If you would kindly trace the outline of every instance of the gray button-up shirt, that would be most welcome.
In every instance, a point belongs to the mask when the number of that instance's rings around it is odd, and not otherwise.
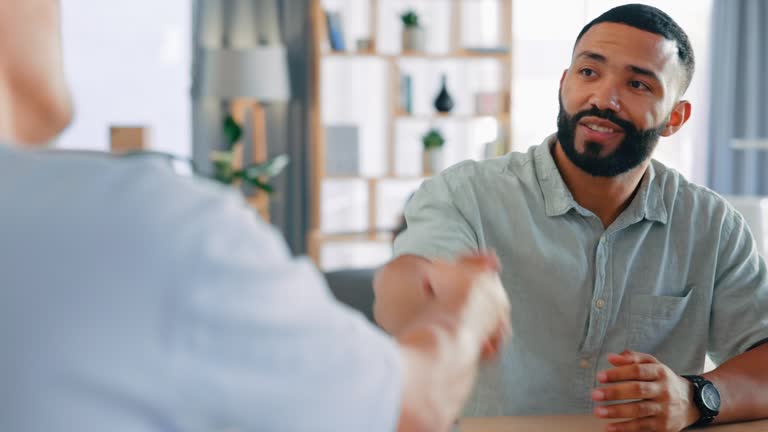
[[[531,150],[481,162],[464,162],[425,182],[406,208],[407,230],[396,239],[395,255],[414,254],[430,258],[454,256],[473,249],[495,249],[503,266],[501,278],[512,302],[511,317],[514,335],[501,353],[501,361],[484,369],[466,411],[466,415],[510,415],[588,412],[594,407],[589,394],[597,385],[596,372],[610,367],[605,354],[629,349],[652,354],[679,374],[701,373],[707,353],[717,364],[743,352],[768,337],[768,284],[765,267],[743,218],[716,193],[687,181],[680,174],[653,160],[631,204],[606,230],[597,216],[576,203],[558,172],[550,151],[556,137],[552,136]]]

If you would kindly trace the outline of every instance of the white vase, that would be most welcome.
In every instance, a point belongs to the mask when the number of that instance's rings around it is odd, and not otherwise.
[[[404,27],[402,33],[402,52],[425,52],[425,30],[421,27]]]
[[[444,168],[444,153],[442,148],[436,148],[434,149],[425,150],[423,154],[423,175],[428,176],[439,174]]]

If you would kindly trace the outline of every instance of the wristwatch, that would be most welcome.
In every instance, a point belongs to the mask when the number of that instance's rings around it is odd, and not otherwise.
[[[691,382],[693,386],[693,396],[694,402],[700,412],[700,417],[691,427],[697,427],[707,425],[712,422],[719,413],[721,405],[720,393],[712,382],[707,380],[701,376],[697,375],[683,375],[682,377]]]

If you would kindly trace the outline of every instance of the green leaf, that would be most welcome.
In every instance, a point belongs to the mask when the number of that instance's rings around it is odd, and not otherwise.
[[[401,19],[405,27],[419,27],[418,16],[414,10],[407,10],[405,13],[401,14]]]
[[[227,161],[214,161],[213,165],[214,167],[214,177],[216,180],[226,184],[231,184],[235,178],[235,174],[232,169],[231,164]]]
[[[242,129],[229,113],[224,120],[223,128],[223,132],[226,140],[226,150],[231,151],[235,143],[239,140],[242,135]]]
[[[245,171],[240,170],[232,172],[232,180],[239,179],[248,184],[264,191],[270,194],[274,193],[274,187],[270,184],[266,182],[259,177],[249,177]],[[228,182],[232,184],[232,181]]]
[[[226,163],[227,164],[231,164],[233,160],[233,156],[232,152],[228,151],[213,151],[210,157],[211,161],[215,164],[221,163],[222,164]]]
[[[425,149],[433,149],[442,147],[445,141],[441,133],[438,129],[432,129],[422,137],[422,141]]]
[[[248,183],[255,187],[264,191],[269,194],[273,194],[274,193],[274,189],[272,185],[257,178],[253,178],[251,179],[247,179]]]
[[[290,158],[286,155],[282,154],[264,163],[258,164],[252,164],[245,168],[245,177],[250,178],[266,177],[269,178],[274,177],[280,174],[288,164],[290,162]]]

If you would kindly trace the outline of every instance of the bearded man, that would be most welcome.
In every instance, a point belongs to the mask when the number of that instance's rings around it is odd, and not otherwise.
[[[587,24],[577,37],[570,64],[560,80],[557,132],[529,151],[480,162],[462,162],[423,184],[406,209],[407,229],[395,240],[395,258],[377,274],[375,316],[381,326],[397,335],[411,319],[441,295],[425,281],[435,259],[452,257],[474,250],[495,249],[503,267],[501,279],[511,301],[512,340],[501,350],[499,363],[484,370],[465,413],[478,416],[592,413],[600,418],[627,419],[605,427],[613,431],[678,431],[688,426],[768,417],[768,282],[766,268],[743,217],[714,192],[692,183],[651,157],[660,138],[675,134],[691,116],[691,102],[682,99],[694,73],[694,56],[687,34],[664,12],[642,4],[616,7]],[[707,354],[718,367],[702,375]]]

